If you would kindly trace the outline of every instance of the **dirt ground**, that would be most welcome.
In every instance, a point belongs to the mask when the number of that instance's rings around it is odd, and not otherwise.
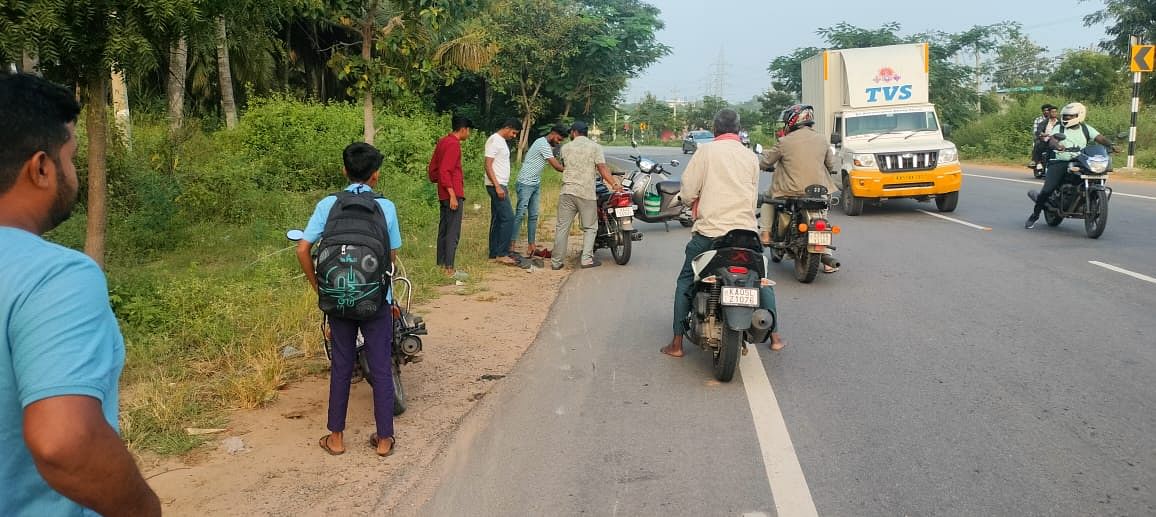
[[[373,428],[370,386],[363,382],[353,385],[345,438],[346,454],[332,457],[318,447],[318,439],[325,434],[328,386],[328,376],[313,377],[288,386],[270,407],[232,413],[227,431],[213,436],[215,441],[183,457],[145,463],[145,475],[162,500],[166,515],[382,515],[415,502],[404,496],[425,478],[436,474],[435,461],[447,451],[463,421],[512,368],[534,340],[569,270],[551,271],[547,260],[545,269],[527,271],[511,267],[488,273],[481,287],[445,287],[440,298],[413,311],[425,318],[430,334],[423,339],[424,361],[403,366],[401,372],[408,399],[408,411],[395,419],[397,453],[387,458],[379,458],[367,443]]]

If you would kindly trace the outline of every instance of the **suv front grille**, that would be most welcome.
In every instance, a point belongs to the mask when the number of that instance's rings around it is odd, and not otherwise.
[[[918,151],[914,152],[877,154],[876,159],[880,172],[899,172],[929,170],[934,169],[937,165],[938,151]]]

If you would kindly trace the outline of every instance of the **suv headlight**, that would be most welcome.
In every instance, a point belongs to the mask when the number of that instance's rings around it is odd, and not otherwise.
[[[871,168],[876,167],[876,162],[874,154],[854,154],[853,157],[855,166],[860,167]]]
[[[957,162],[959,157],[958,151],[954,146],[949,148],[941,149],[939,152],[939,157],[938,161],[940,164]]]

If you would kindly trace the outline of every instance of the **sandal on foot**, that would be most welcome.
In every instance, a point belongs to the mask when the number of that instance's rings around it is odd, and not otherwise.
[[[319,446],[329,454],[334,456],[344,454],[345,450],[338,451],[331,448],[328,441],[332,434],[327,434],[319,439]]]
[[[396,450],[396,438],[394,437],[385,438],[390,441],[391,447],[388,452],[383,454],[379,452],[377,454],[382,457],[387,457],[393,455]],[[381,440],[376,434],[370,435],[369,443],[372,448],[376,449]]]

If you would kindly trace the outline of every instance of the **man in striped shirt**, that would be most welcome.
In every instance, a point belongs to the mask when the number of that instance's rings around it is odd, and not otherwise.
[[[535,248],[536,230],[539,218],[541,173],[547,163],[556,171],[563,172],[565,168],[553,154],[553,148],[564,140],[567,128],[560,124],[553,126],[548,134],[536,139],[529,149],[518,174],[516,186],[517,204],[514,220],[515,224],[511,241],[515,246],[518,241],[519,233],[524,218],[528,218],[527,233],[528,241],[527,256],[533,256]]]

